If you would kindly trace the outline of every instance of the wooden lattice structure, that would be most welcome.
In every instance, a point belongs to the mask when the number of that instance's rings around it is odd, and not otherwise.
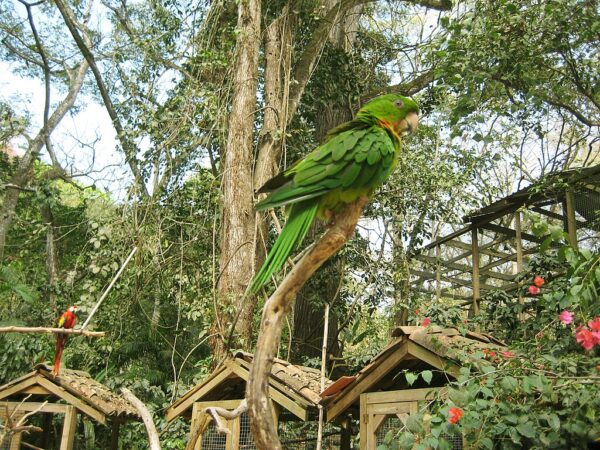
[[[478,312],[481,298],[487,293],[498,289],[509,293],[518,291],[519,286],[514,277],[522,270],[524,262],[529,255],[536,253],[547,236],[536,236],[524,227],[524,211],[542,216],[551,223],[561,225],[568,236],[569,244],[575,247],[582,245],[592,249],[599,245],[600,217],[600,165],[589,168],[583,168],[551,173],[535,183],[493,203],[465,217],[467,225],[430,243],[413,256],[413,266],[411,270],[411,289],[416,292],[426,293],[437,298],[453,299],[464,305],[469,306],[473,312]]]
[[[128,420],[140,420],[139,414],[128,401],[113,392],[109,388],[95,380],[86,372],[61,368],[60,374],[56,377],[51,374],[51,367],[39,363],[32,372],[15,379],[0,387],[0,420],[6,424],[8,416],[14,422],[27,413],[33,412],[44,414],[44,441],[48,441],[48,435],[51,422],[50,414],[63,414],[64,418],[59,450],[68,450],[73,448],[79,413],[101,424],[112,427],[110,449],[118,449],[118,436],[120,424]],[[16,433],[10,442],[0,443],[0,449],[15,450],[21,448],[21,433]]]
[[[205,380],[191,389],[167,409],[167,420],[171,421],[180,416],[191,420],[190,435],[200,434],[195,450],[226,450],[251,449],[255,448],[250,430],[249,420],[246,412],[232,420],[224,420],[230,434],[218,434],[214,423],[204,409],[210,407],[220,407],[230,410],[236,408],[244,397],[253,354],[239,352],[222,364]],[[292,364],[280,359],[275,359],[269,381],[270,398],[276,412],[279,435],[285,449],[300,449],[309,448],[315,442],[320,398],[320,370]],[[326,429],[323,448],[333,449],[344,448],[341,441],[346,438],[347,443],[345,448],[349,449],[349,436],[343,436],[344,432]],[[325,386],[331,385],[331,380],[326,380]]]
[[[449,381],[457,377],[462,363],[471,355],[477,352],[498,352],[505,349],[503,343],[488,334],[467,331],[463,335],[457,328],[423,327],[406,326],[397,328],[392,335],[396,338],[385,348],[349,382],[347,377],[340,379],[323,392],[324,397],[321,403],[326,409],[327,421],[336,421],[358,417],[360,421],[360,450],[374,449],[383,443],[386,434],[390,431],[394,433],[400,432],[410,415],[423,410],[431,400],[444,395],[445,387]],[[428,384],[421,376],[411,385],[406,381],[405,370],[417,375],[426,370],[431,371],[432,377]],[[462,448],[462,439],[460,435],[455,448]]]

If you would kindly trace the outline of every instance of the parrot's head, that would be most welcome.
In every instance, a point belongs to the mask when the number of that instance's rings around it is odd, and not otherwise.
[[[386,94],[373,99],[363,106],[357,113],[357,118],[363,116],[375,119],[378,124],[398,136],[411,133],[415,131],[418,125],[418,120],[419,108],[416,102],[410,98],[396,94]]]
[[[77,309],[78,309],[77,306],[73,305],[68,308],[68,311],[72,313],[76,313]]]

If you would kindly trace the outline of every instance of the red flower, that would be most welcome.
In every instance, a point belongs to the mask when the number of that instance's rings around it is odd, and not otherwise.
[[[576,331],[576,339],[579,344],[587,351],[591,350],[596,342],[595,341],[595,337],[589,329],[581,327]]]
[[[482,351],[486,357],[492,358],[496,356],[496,352],[492,350],[485,348],[487,349],[483,349]]]
[[[506,358],[513,358],[517,355],[516,354],[510,351],[503,351],[499,353]]]
[[[538,294],[540,291],[538,287],[534,285],[530,285],[528,289],[529,294],[534,296]]]
[[[545,284],[545,279],[539,276],[535,276],[533,282],[534,285],[539,288],[540,287]]]
[[[459,408],[454,407],[449,409],[449,413],[448,422],[452,424],[456,424],[461,418],[463,415],[463,411]]]
[[[596,316],[593,320],[588,322],[588,326],[591,328],[589,329],[596,332],[600,331],[600,317]]]
[[[431,322],[429,317],[425,317],[423,321],[422,322],[422,326],[427,327],[430,323]]]

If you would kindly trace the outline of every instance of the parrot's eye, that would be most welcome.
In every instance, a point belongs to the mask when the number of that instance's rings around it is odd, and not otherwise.
[[[396,100],[395,103],[394,103],[396,107],[400,109],[404,107],[404,102],[401,100]]]

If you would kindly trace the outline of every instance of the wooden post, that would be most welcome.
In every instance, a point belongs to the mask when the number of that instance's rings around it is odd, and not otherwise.
[[[69,405],[66,409],[66,413],[64,419],[63,429],[62,433],[60,446],[60,450],[72,450],[73,448],[75,434],[76,430],[77,420],[77,411],[74,407]]]
[[[515,233],[516,259],[517,273],[521,273],[523,269],[523,251],[521,231],[521,214],[519,210],[514,213]],[[522,282],[518,282],[518,301],[520,305],[524,305],[524,299],[523,295],[521,291]],[[521,311],[519,318],[520,322],[523,320],[523,314]]]
[[[360,450],[368,450],[368,418],[369,418],[367,410],[366,395],[361,393],[360,398],[359,420],[360,432]]]
[[[576,222],[575,211],[574,194],[572,190],[567,190],[565,193],[565,203],[564,203],[566,211],[564,211],[566,219],[568,239],[571,246],[576,249],[578,248],[577,233],[577,226]]]
[[[441,263],[440,265],[441,250],[439,245],[438,244],[435,248],[436,258],[436,300],[439,302],[441,298],[441,267],[440,269]]]
[[[112,420],[111,433],[110,450],[118,450],[118,445],[120,426],[120,422],[119,418],[116,417]]]
[[[480,287],[480,260],[478,240],[478,231],[477,227],[473,227],[471,231],[472,245],[472,279],[473,299],[471,311],[472,315],[475,315],[479,313]]]

